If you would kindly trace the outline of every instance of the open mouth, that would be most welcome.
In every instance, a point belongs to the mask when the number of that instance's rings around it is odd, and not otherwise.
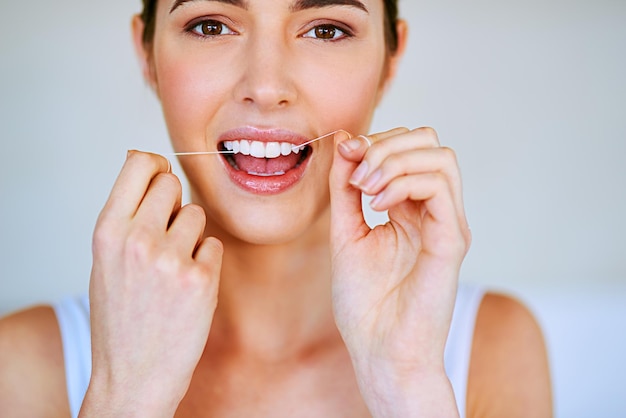
[[[298,168],[311,155],[311,149],[308,145],[300,148],[289,142],[266,142],[246,140],[240,140],[224,141],[219,144],[219,151],[232,151],[232,154],[221,154],[234,170],[246,172],[249,175],[263,177],[282,176],[291,170]]]

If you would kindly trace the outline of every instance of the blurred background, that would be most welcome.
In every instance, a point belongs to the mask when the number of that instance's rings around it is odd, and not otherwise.
[[[400,0],[401,13],[410,23],[410,44],[398,77],[378,112],[372,132],[396,126],[435,126],[443,144],[456,149],[463,174],[466,206],[474,240],[462,272],[462,281],[480,284],[518,296],[535,312],[545,332],[553,370],[556,417],[626,417],[626,398],[622,384],[626,369],[626,166],[626,1],[622,0],[534,0],[520,1]],[[90,242],[94,223],[129,148],[166,152],[171,150],[157,100],[141,78],[130,41],[130,16],[140,10],[140,1],[109,0],[104,2],[30,0],[26,2],[0,0],[0,203],[0,314],[36,303],[44,303],[87,290],[91,261]],[[382,220],[377,214],[370,214],[373,223]]]

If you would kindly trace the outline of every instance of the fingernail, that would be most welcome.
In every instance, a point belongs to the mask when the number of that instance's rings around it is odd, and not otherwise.
[[[351,184],[356,186],[360,184],[360,182],[364,179],[367,174],[368,170],[368,166],[367,161],[362,161],[355,171],[352,175],[350,181]]]
[[[377,184],[381,178],[382,176],[382,170],[378,169],[368,177],[366,181],[363,183],[362,188],[363,190],[368,191],[372,190]]]
[[[362,144],[360,140],[356,139],[347,139],[349,140],[342,141],[338,146],[342,148],[343,150],[347,152],[351,152],[356,150],[360,148]]]
[[[379,206],[383,200],[385,196],[384,197],[385,192],[383,191],[374,197],[374,198],[370,203],[370,207],[372,207],[374,209],[378,209]]]

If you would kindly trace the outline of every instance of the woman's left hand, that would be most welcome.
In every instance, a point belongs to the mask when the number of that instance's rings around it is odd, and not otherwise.
[[[428,128],[413,129],[399,128],[387,132],[349,139],[345,133],[335,134],[336,150],[330,178],[331,200],[331,246],[333,266],[333,304],[336,322],[352,358],[358,382],[365,401],[374,416],[455,416],[457,411],[452,390],[444,370],[443,355],[455,302],[458,277],[462,261],[470,245],[471,237],[464,211],[460,175],[454,151],[440,146],[435,130]],[[362,192],[373,197],[371,205],[377,211],[388,211],[389,223],[371,229],[364,221],[361,199]]]

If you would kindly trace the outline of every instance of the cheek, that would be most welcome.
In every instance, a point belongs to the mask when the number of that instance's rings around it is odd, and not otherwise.
[[[377,56],[370,52],[362,54],[354,53],[345,55],[340,61],[336,60],[329,65],[322,61],[309,61],[308,65],[299,72],[302,97],[307,97],[306,101],[312,104],[315,113],[326,126],[345,129],[353,133],[365,133],[369,126],[380,95],[384,64],[384,55]]]
[[[205,140],[204,134],[217,109],[222,97],[227,91],[224,86],[228,84],[220,77],[223,72],[210,71],[211,65],[194,58],[194,54],[168,54],[167,58],[157,62],[156,71],[158,78],[158,85],[157,90],[168,129],[175,148],[183,141],[189,146],[197,147],[202,146]]]

